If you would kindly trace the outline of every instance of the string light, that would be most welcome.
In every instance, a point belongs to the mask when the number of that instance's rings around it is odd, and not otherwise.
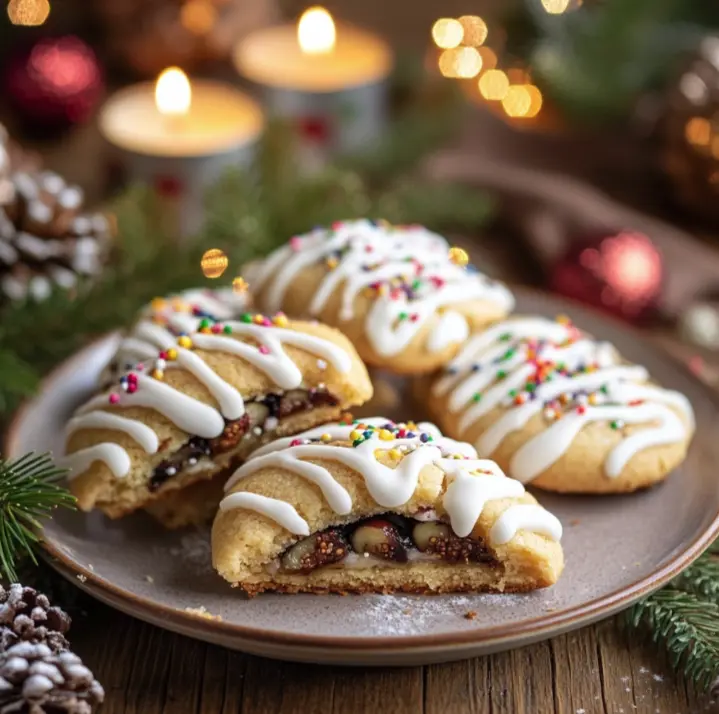
[[[462,47],[458,48],[444,50],[440,56],[439,61],[440,71],[444,77],[468,79],[477,76],[482,68],[482,59],[477,50],[472,47]]]
[[[505,96],[502,100],[502,105],[507,115],[514,118],[519,117],[525,117],[531,109],[532,99],[525,85],[511,85],[508,89]]]
[[[483,74],[478,83],[479,90],[482,96],[488,100],[501,101],[506,95],[510,84],[507,75],[502,70],[492,69]]]
[[[205,35],[212,29],[215,24],[217,17],[217,12],[213,4],[208,0],[189,0],[182,7],[180,11],[180,20],[184,28],[196,35]]]
[[[451,18],[440,18],[434,24],[432,28],[432,36],[434,41],[437,46],[443,49],[451,49],[459,46],[463,39],[464,31],[462,24],[458,20]]]
[[[529,74],[525,69],[514,67],[507,70],[507,75],[510,82],[512,84],[520,85],[530,83],[530,78]]]
[[[477,16],[463,16],[458,19],[463,29],[463,43],[468,46],[477,47],[483,44],[487,37],[488,33],[488,29],[486,24],[482,18]]]
[[[687,122],[685,129],[685,136],[688,142],[696,146],[707,146],[711,138],[711,124],[706,118],[700,117],[694,117]]]
[[[38,26],[43,24],[49,15],[50,11],[50,6],[48,0],[10,0],[7,9],[8,16],[12,24],[24,26]]]

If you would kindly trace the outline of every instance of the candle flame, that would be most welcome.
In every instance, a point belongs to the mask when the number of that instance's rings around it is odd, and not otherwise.
[[[161,73],[157,81],[155,91],[155,99],[158,110],[162,114],[175,116],[188,114],[191,103],[191,86],[187,75],[180,69],[172,66]]]
[[[331,15],[327,10],[318,6],[310,8],[303,13],[299,21],[297,31],[298,40],[301,50],[308,54],[322,54],[331,52],[335,45],[336,37],[335,25]]]

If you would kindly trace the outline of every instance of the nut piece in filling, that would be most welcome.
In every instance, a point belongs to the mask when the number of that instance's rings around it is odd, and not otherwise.
[[[403,563],[408,561],[407,551],[402,543],[398,531],[389,521],[377,518],[365,522],[357,527],[351,536],[351,543],[354,551],[359,554],[367,553],[379,558]]]
[[[308,573],[317,568],[335,563],[345,558],[348,551],[348,544],[341,530],[337,528],[332,528],[305,538],[297,543],[284,553],[281,559],[281,566],[283,570],[293,572]]]

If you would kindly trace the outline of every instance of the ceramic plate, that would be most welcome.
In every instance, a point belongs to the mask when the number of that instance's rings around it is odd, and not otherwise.
[[[663,485],[635,495],[603,497],[565,497],[537,492],[538,499],[561,519],[565,529],[563,541],[567,566],[559,583],[553,588],[522,595],[360,596],[265,595],[247,601],[211,570],[208,531],[165,532],[143,513],[114,523],[98,513],[61,512],[45,529],[48,557],[53,566],[90,594],[132,615],[177,632],[255,654],[284,659],[346,664],[403,665],[454,660],[526,644],[610,615],[665,583],[700,554],[718,533],[719,493],[716,483],[718,405],[711,393],[683,368],[627,328],[592,313],[541,294],[518,290],[519,312],[538,312],[551,317],[565,312],[594,335],[613,341],[627,357],[647,366],[664,385],[687,393],[696,411],[698,430],[686,462]],[[19,412],[9,432],[6,454],[14,457],[28,451],[60,450],[63,424],[73,408],[91,393],[94,380],[117,346],[117,336],[109,336],[90,345],[49,376],[40,395]],[[222,620],[210,620],[191,611],[202,607]],[[477,613],[475,619],[464,618],[469,611]]]

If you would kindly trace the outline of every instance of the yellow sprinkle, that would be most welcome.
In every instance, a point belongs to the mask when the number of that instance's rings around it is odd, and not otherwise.
[[[320,436],[321,441],[322,441],[326,443],[331,441],[332,440],[332,436],[328,433],[325,433]]]
[[[394,439],[394,435],[388,430],[382,429],[379,433],[379,438],[382,440],[389,441]]]
[[[253,321],[257,324],[262,324],[264,321],[264,316],[258,313],[254,316]]]
[[[338,260],[336,258],[332,257],[326,260],[326,264],[328,268],[332,270],[336,268],[338,264]]]
[[[167,360],[176,360],[177,356],[177,352],[175,348],[171,348],[166,352],[167,356]]]
[[[153,371],[151,376],[157,380],[161,381],[164,377],[164,372],[160,370],[157,369],[153,370]]]
[[[361,432],[357,430],[352,430],[354,431],[351,431],[349,436],[352,441],[354,441],[358,439],[362,436],[362,432]]]
[[[451,458],[458,460],[458,459],[462,459],[464,457],[460,454],[455,454],[457,453],[453,454],[452,454]]]
[[[393,459],[397,460],[402,458],[402,452],[397,449],[392,448],[394,449],[391,449],[387,452],[389,456]]]
[[[469,262],[469,257],[467,253],[464,249],[455,246],[449,249],[449,258],[452,262],[461,267],[466,267]]]
[[[232,284],[233,292],[240,294],[246,292],[248,288],[248,283],[240,276],[234,278]]]
[[[562,314],[556,317],[556,321],[557,323],[565,325],[571,323],[571,319],[566,315]]]
[[[407,423],[407,429],[411,431],[416,431],[418,428],[415,422],[411,421]]]
[[[160,311],[166,308],[167,302],[164,298],[157,297],[151,301],[151,309],[155,311]]]
[[[277,314],[272,320],[273,324],[277,326],[282,328],[287,327],[288,323],[287,317],[283,314]]]
[[[174,299],[173,302],[173,309],[177,312],[190,312],[191,308],[189,304],[185,301],[180,299]]]
[[[199,332],[203,334],[209,334],[211,333],[211,329],[209,328],[210,327],[200,328]]]
[[[191,348],[192,346],[192,340],[187,336],[183,336],[178,338],[178,343],[181,347],[186,348]]]

